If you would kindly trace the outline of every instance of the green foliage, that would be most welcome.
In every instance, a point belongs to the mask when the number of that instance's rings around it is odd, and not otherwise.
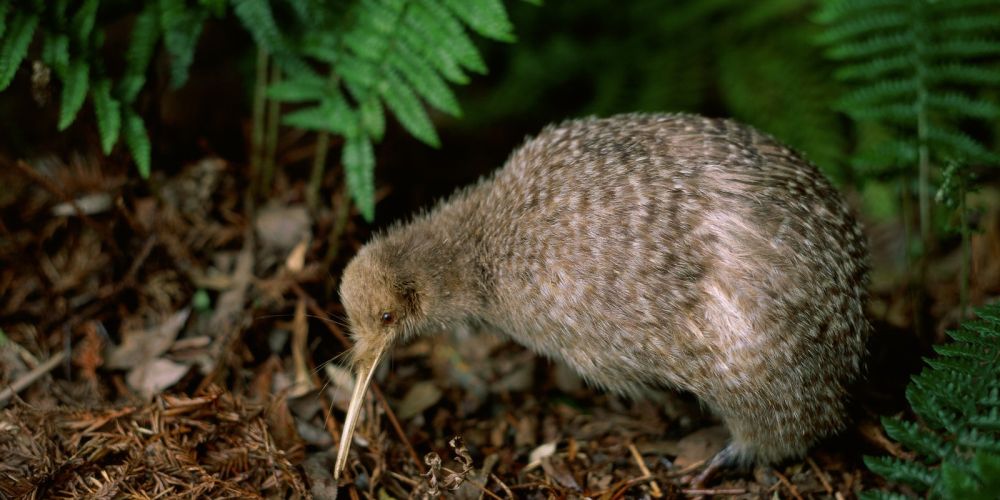
[[[116,81],[108,74],[102,55],[104,35],[100,20],[103,3],[98,0],[71,2],[62,0],[53,2],[20,2],[8,29],[3,30],[0,46],[0,92],[8,86],[24,60],[32,40],[36,36],[41,39],[40,61],[51,69],[61,84],[60,110],[57,129],[64,130],[74,122],[89,94],[92,100],[103,152],[110,153],[122,132],[143,177],[147,177],[150,170],[150,142],[143,124],[133,105],[146,80],[146,75],[156,46],[164,32],[165,44],[172,58],[172,83],[183,83],[200,27],[197,16],[191,17],[182,0],[173,1],[147,2],[136,18],[129,47],[125,55],[126,69]],[[0,0],[0,12],[6,14],[11,8],[12,0]]]
[[[243,0],[237,3],[237,13],[260,44],[270,50],[279,66],[286,69],[285,79],[269,89],[268,96],[279,101],[302,104],[300,108],[285,115],[284,124],[345,136],[341,158],[350,194],[364,216],[370,220],[374,213],[374,158],[372,143],[382,137],[385,127],[384,110],[388,109],[408,132],[428,145],[438,146],[440,142],[424,103],[448,115],[460,116],[458,101],[449,85],[469,82],[468,72],[485,73],[485,64],[469,36],[471,31],[496,40],[513,41],[512,25],[500,0],[361,0],[351,3],[341,15],[315,15],[315,9],[296,17],[296,22],[279,32],[268,3],[261,0]],[[326,74],[310,69],[325,68]]]
[[[12,0],[0,0],[0,91],[9,85],[36,35],[42,40],[41,61],[53,70],[62,87],[58,128],[63,131],[73,123],[89,94],[92,100],[102,148],[108,154],[122,136],[144,178],[150,171],[150,140],[134,105],[146,82],[151,61],[161,41],[169,58],[171,87],[178,88],[186,82],[204,24],[210,16],[224,16],[228,6],[259,47],[267,52],[284,74],[267,94],[272,99],[300,106],[283,118],[287,125],[344,136],[345,142],[341,157],[351,194],[364,217],[371,219],[374,214],[374,142],[383,138],[387,108],[413,136],[434,147],[441,143],[424,103],[450,116],[460,116],[460,107],[450,85],[468,83],[468,73],[486,73],[486,66],[470,36],[471,32],[495,40],[514,41],[513,28],[501,0],[356,0],[330,4],[316,0],[151,0],[137,2],[130,43],[124,55],[125,67],[119,76],[108,74],[103,59],[102,7],[114,4],[106,0],[31,2],[29,8],[18,8],[10,18]]]
[[[605,115],[636,111],[686,111],[733,118],[756,126],[798,149],[835,179],[847,182],[850,172],[842,168],[844,152],[849,150],[848,135],[840,114],[830,108],[829,101],[840,92],[841,84],[830,76],[835,67],[812,41],[820,32],[820,27],[809,21],[816,0],[679,0],[672,2],[649,0],[610,3],[600,0],[579,0],[571,2],[549,2],[540,10],[519,4],[511,6],[511,14],[518,29],[518,49],[493,56],[494,66],[504,69],[493,93],[462,96],[469,114],[462,124],[484,125],[505,119],[542,123],[585,114]]]
[[[837,0],[825,3],[816,19],[827,27],[819,39],[827,48],[827,55],[841,64],[835,76],[853,88],[838,101],[838,107],[860,122],[873,122],[890,130],[892,139],[869,142],[855,158],[856,165],[873,175],[910,175],[925,147],[928,161],[940,164],[954,157],[982,164],[996,164],[1000,157],[967,133],[977,121],[991,122],[1000,117],[1000,107],[981,90],[1000,83],[1000,68],[996,64],[1000,51],[1000,2],[995,0],[975,1],[891,0]]]
[[[871,470],[894,482],[903,483],[934,498],[957,499],[1000,498],[1000,303],[978,309],[978,320],[964,322],[957,331],[948,332],[954,342],[934,348],[939,356],[927,360],[929,367],[914,377],[906,393],[914,411],[921,419],[920,423],[891,418],[883,419],[887,435],[916,453],[916,458],[911,460],[886,457],[866,457],[865,462]],[[910,498],[905,496],[886,492],[868,492],[863,498]]]

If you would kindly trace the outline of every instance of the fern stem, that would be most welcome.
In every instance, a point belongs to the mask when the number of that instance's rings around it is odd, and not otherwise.
[[[268,67],[268,53],[262,48],[258,48],[257,55],[255,81],[254,86],[250,165],[251,169],[251,191],[255,193],[259,191],[262,184],[260,179],[262,166],[262,159],[265,127],[264,123]]]
[[[918,164],[918,191],[919,209],[918,213],[920,234],[920,251],[917,262],[916,277],[918,308],[916,327],[918,333],[924,331],[920,312],[923,301],[928,264],[927,257],[933,244],[930,176],[931,164],[930,165],[928,106],[928,70],[926,41],[929,35],[925,22],[925,0],[913,1],[914,17],[914,53],[915,77],[917,89],[916,108],[917,116]]]
[[[328,249],[323,261],[323,269],[330,269],[339,254],[341,239],[349,220],[351,199],[346,182],[346,178],[344,178],[340,188],[331,196],[331,203],[333,207],[333,227],[328,237]],[[331,295],[336,290],[333,288],[336,280],[327,280],[327,295]]]
[[[325,132],[318,133],[316,144],[310,175],[309,182],[307,186],[306,197],[307,204],[313,212],[319,207],[319,193],[325,168],[329,146],[329,133]]]
[[[271,99],[267,103],[267,115],[265,119],[266,127],[264,142],[264,151],[262,161],[263,168],[262,177],[262,194],[265,195],[269,192],[273,182],[276,165],[276,155],[280,115],[280,103],[276,100]],[[275,84],[279,82],[281,78],[281,70],[277,64],[272,64],[270,70],[270,75],[269,84]]]
[[[959,193],[959,209],[961,240],[961,251],[960,286],[960,312],[962,321],[966,319],[967,310],[969,303],[969,293],[971,262],[971,232],[969,226],[966,197],[966,190],[963,186]]]

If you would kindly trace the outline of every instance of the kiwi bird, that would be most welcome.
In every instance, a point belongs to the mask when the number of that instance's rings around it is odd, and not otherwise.
[[[631,397],[667,387],[691,392],[718,415],[730,431],[731,441],[710,463],[710,468],[772,463],[803,455],[811,445],[845,426],[848,385],[862,373],[869,326],[864,315],[868,279],[867,250],[863,233],[843,198],[816,167],[768,135],[734,121],[679,114],[632,114],[573,120],[548,127],[514,151],[501,169],[404,223],[393,225],[366,244],[343,271],[340,294],[355,344],[350,356],[357,380],[343,429],[335,472],[338,477],[344,467],[362,402],[375,369],[394,344],[424,333],[449,329],[463,323],[488,324],[535,352],[567,364],[593,386]]]

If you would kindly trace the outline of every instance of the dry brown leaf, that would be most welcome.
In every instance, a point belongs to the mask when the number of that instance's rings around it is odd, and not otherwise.
[[[400,404],[397,411],[398,417],[405,420],[411,418],[436,404],[442,398],[442,392],[433,382],[427,381],[423,381],[417,383],[409,390]]]
[[[683,468],[710,458],[723,449],[729,438],[729,434],[724,426],[715,426],[700,429],[680,439],[677,443],[678,454],[674,461],[675,466]]]
[[[112,369],[127,369],[136,367],[158,357],[169,350],[174,343],[181,329],[186,322],[190,314],[190,308],[184,308],[169,316],[154,326],[138,331],[122,331],[122,344],[113,348],[107,357],[106,366]]]
[[[159,358],[145,362],[131,370],[126,377],[127,384],[148,399],[158,394],[163,390],[172,386],[176,383],[187,373],[189,366],[180,364],[165,358]]]
[[[284,253],[291,249],[298,243],[309,239],[311,235],[311,221],[307,209],[301,205],[290,206],[286,207],[272,204],[264,207],[258,212],[254,224],[255,231],[261,243],[264,248],[276,250]]]

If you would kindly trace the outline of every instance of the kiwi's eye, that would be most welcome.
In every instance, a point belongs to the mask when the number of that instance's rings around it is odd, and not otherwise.
[[[392,324],[395,320],[395,316],[390,312],[383,312],[380,318],[382,323],[388,325],[388,324]]]

